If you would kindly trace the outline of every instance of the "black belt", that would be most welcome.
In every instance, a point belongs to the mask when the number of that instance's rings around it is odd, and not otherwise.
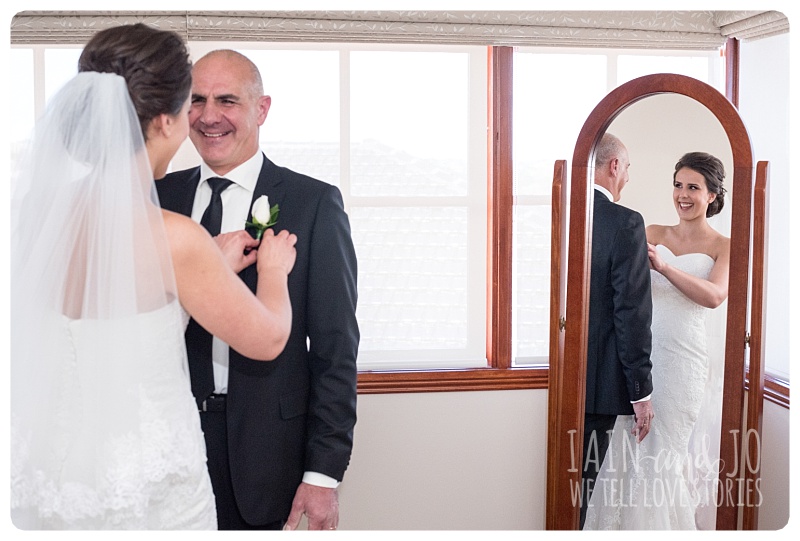
[[[212,394],[200,403],[199,412],[224,412],[226,409],[226,394]]]

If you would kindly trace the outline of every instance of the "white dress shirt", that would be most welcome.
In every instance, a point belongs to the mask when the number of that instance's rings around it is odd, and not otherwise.
[[[263,154],[259,151],[250,159],[231,171],[223,177],[233,182],[221,195],[223,206],[223,212],[220,232],[225,233],[245,229],[245,222],[249,220],[250,205],[257,180],[263,164]],[[227,394],[229,354],[229,345],[215,336],[213,340],[212,353],[215,389],[215,393],[222,394]],[[191,216],[194,221],[199,222],[210,201],[211,195],[211,189],[207,181],[210,178],[219,177],[207,164],[203,162],[200,169],[200,180],[198,184]]]
[[[596,190],[600,191],[602,193],[607,197],[609,201],[613,203],[614,201],[615,203],[614,198],[610,191],[604,187],[597,184],[593,184],[593,188]],[[209,189],[209,195],[210,193],[210,187]],[[209,197],[210,199],[210,194]]]
[[[220,233],[225,233],[245,229],[245,223],[250,217],[250,206],[257,181],[265,159],[260,149],[253,157],[229,172],[223,177],[233,182],[221,195],[223,211]],[[229,345],[217,337],[213,337],[212,350],[212,357],[215,387],[215,394],[226,394],[228,389],[229,361]],[[220,177],[203,161],[200,167],[200,178],[194,200],[191,217],[195,221],[199,223],[210,201],[212,192],[207,180],[214,177]],[[321,473],[304,471],[303,482],[314,485],[329,488],[336,488],[339,484],[337,480]]]

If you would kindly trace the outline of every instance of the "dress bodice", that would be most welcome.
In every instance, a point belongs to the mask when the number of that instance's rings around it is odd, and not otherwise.
[[[679,312],[682,316],[692,319],[697,318],[704,319],[705,308],[695,303],[678,290],[665,276],[651,269],[651,281],[652,293],[654,301],[660,304],[659,310],[669,312]],[[707,279],[714,264],[714,258],[704,253],[689,253],[676,256],[665,245],[658,245],[656,249],[663,260],[670,265],[696,277]]]
[[[706,332],[704,324],[708,309],[694,302],[679,290],[665,277],[651,269],[651,284],[653,303],[653,312],[652,325],[654,349],[663,347],[675,354],[683,352],[692,355],[700,353],[705,354]],[[662,259],[671,266],[697,277],[707,279],[714,265],[714,259],[705,253],[689,253],[676,256],[666,246],[658,245],[657,250]]]

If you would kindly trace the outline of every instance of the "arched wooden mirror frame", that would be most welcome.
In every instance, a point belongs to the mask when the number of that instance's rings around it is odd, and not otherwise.
[[[742,437],[745,383],[745,366],[750,280],[752,202],[755,167],[750,139],[741,117],[731,103],[713,87],[689,77],[673,74],[656,74],[638,78],[618,87],[604,98],[589,115],[578,137],[572,161],[571,187],[567,188],[566,165],[564,161],[556,162],[553,196],[554,205],[551,292],[551,323],[546,529],[578,529],[580,506],[573,503],[580,486],[588,330],[591,239],[592,180],[595,145],[614,119],[630,105],[649,96],[666,93],[680,94],[696,100],[713,113],[723,127],[731,146],[733,170],[728,176],[732,193],[731,253],[726,339],[723,404],[720,450],[720,479],[726,495],[718,505],[717,529],[736,529],[739,525],[739,482],[741,477]],[[568,232],[565,218],[568,211],[569,217]],[[761,321],[753,323],[756,328],[761,326]]]

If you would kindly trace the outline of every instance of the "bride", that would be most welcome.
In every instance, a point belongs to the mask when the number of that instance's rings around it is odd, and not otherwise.
[[[81,53],[79,73],[54,96],[37,126],[14,193],[12,223],[11,328],[11,511],[15,526],[26,529],[215,529],[216,517],[196,403],[191,395],[183,334],[189,316],[251,358],[270,360],[282,352],[292,323],[286,278],[295,263],[294,235],[268,233],[259,244],[244,233],[227,240],[237,246],[223,254],[206,231],[187,218],[159,209],[153,178],[163,178],[171,158],[187,135],[191,66],[186,48],[179,35],[138,24],[107,29],[96,34]],[[234,273],[254,263],[258,265],[259,287],[255,297]]]
[[[652,335],[653,395],[654,420],[650,434],[638,445],[630,439],[632,420],[628,417],[618,417],[611,443],[590,499],[584,529],[622,529],[655,530],[713,528],[714,494],[718,453],[712,443],[720,431],[706,428],[718,424],[721,413],[721,370],[710,369],[706,341],[705,319],[708,309],[716,308],[727,298],[730,240],[712,228],[706,219],[720,213],[724,203],[724,165],[715,157],[702,151],[685,154],[677,163],[673,177],[673,199],[680,223],[672,226],[653,225],[647,226],[648,254],[650,259],[653,303]]]

